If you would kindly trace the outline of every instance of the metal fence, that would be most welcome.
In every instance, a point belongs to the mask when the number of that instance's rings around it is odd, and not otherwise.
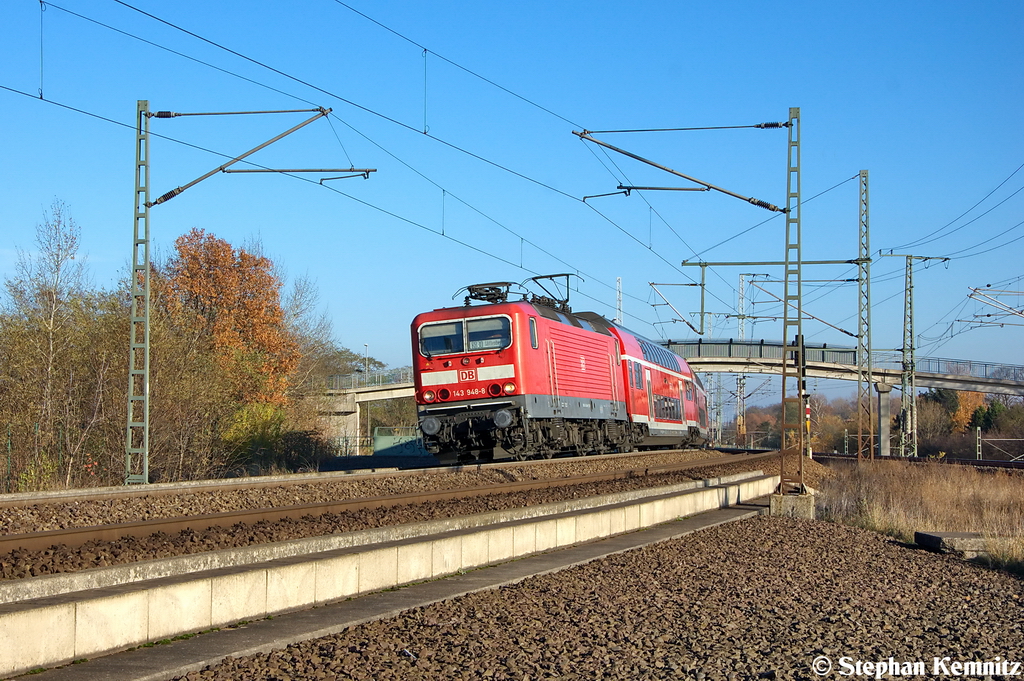
[[[408,383],[413,383],[412,366],[381,371],[363,372],[344,375],[333,375],[328,377],[326,383],[326,390],[351,390],[372,387],[380,387],[386,385]]]
[[[1024,366],[941,358],[925,358],[916,358],[915,367],[917,372],[1004,380],[1019,381],[1024,381]],[[897,368],[901,366],[900,353],[890,353],[891,357],[890,363]]]
[[[373,439],[365,436],[337,436],[329,439],[330,445],[332,446],[335,456],[342,457],[369,455],[372,451]]]
[[[737,341],[732,339],[706,340],[701,339],[691,342],[670,342],[666,344],[670,349],[686,358],[721,358],[766,359],[780,360],[788,349],[780,343],[768,341]],[[825,344],[807,344],[804,349],[808,361],[855,365],[856,361],[856,350],[852,348],[838,347],[830,347]]]
[[[373,454],[379,456],[430,456],[423,447],[422,436],[418,427],[378,427],[374,429],[373,446]]]
[[[781,359],[787,348],[777,341],[739,341],[731,339],[711,340],[700,339],[695,341],[665,343],[670,349],[686,358],[706,358]],[[926,373],[1018,381],[1024,381],[1024,366],[941,358],[919,357],[915,361],[917,373]],[[856,366],[856,348],[830,347],[825,344],[810,344],[805,346],[806,361]],[[900,370],[902,366],[902,353],[890,351],[877,351],[872,353],[872,363],[874,367]]]
[[[373,437],[359,436],[338,436],[330,440],[336,456],[341,457],[366,456],[372,455],[385,456],[429,456],[423,447],[422,436],[418,427],[375,427]]]

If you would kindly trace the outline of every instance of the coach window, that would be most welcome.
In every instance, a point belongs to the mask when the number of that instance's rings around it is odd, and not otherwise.
[[[467,321],[467,327],[468,347],[469,351],[498,350],[509,347],[512,343],[511,334],[511,324],[509,318],[499,317],[479,319],[471,319]]]
[[[531,347],[538,350],[539,344],[537,326],[537,321],[535,317],[529,317],[529,328]]]
[[[688,380],[685,385],[686,391],[686,399],[689,401],[693,401],[694,397],[694,393],[693,386]]]
[[[423,355],[429,357],[433,355],[457,353],[464,351],[463,331],[463,323],[459,321],[424,325],[420,330],[420,350]]]

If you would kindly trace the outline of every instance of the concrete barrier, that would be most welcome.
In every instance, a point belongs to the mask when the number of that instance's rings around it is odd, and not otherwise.
[[[747,473],[725,478],[447,519],[237,550],[230,550],[121,567],[23,580],[2,585],[4,602],[0,607],[0,676],[6,677],[34,669],[105,654],[149,642],[323,604],[370,592],[438,577],[539,552],[603,538],[766,495],[774,490],[778,477]]]

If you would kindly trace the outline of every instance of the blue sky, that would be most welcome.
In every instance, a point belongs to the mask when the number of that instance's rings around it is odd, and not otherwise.
[[[314,278],[340,343],[397,367],[409,363],[408,324],[417,312],[452,304],[453,293],[467,284],[578,270],[572,307],[615,316],[615,278],[622,277],[626,325],[652,338],[692,336],[647,284],[683,283],[700,274],[682,260],[743,261],[783,259],[783,219],[717,192],[645,192],[580,201],[585,196],[614,192],[617,185],[688,186],[686,182],[578,140],[573,130],[731,126],[786,120],[790,106],[801,108],[803,197],[808,200],[802,215],[805,260],[857,257],[858,171],[870,170],[871,248],[927,256],[960,256],[945,264],[918,265],[915,307],[920,355],[1023,364],[1021,327],[969,329],[955,320],[994,310],[968,299],[969,287],[1023,288],[1024,192],[1024,135],[1021,128],[1024,4],[1009,2],[716,3],[388,2],[131,2],[64,0],[43,10],[35,0],[7,0],[0,5],[0,91],[0,146],[6,178],[0,185],[0,274],[12,276],[18,248],[31,252],[34,229],[55,197],[65,202],[80,227],[93,281],[108,288],[124,275],[130,251],[136,100],[149,99],[151,109],[190,112],[332,108],[333,114],[250,158],[268,168],[368,167],[378,169],[370,178],[327,182],[274,175],[218,174],[150,213],[156,252],[166,254],[177,236],[197,226],[241,246],[255,237],[288,275]],[[786,203],[786,130],[737,130],[599,135],[600,139],[708,182],[779,205]],[[155,138],[151,148],[153,198],[200,175],[235,156],[300,122],[307,114],[152,119],[151,132],[193,145]],[[873,263],[874,347],[899,348],[903,331],[903,259],[882,257]],[[737,275],[750,271],[781,276],[780,269],[728,267],[709,273],[708,301],[716,337],[734,336]],[[857,330],[854,286],[807,283],[806,311],[842,328]],[[804,324],[809,341],[852,346],[853,339],[815,322]],[[675,308],[688,313],[700,308],[697,288],[666,289]],[[847,267],[807,268],[805,279],[834,280],[855,276]],[[780,337],[781,322],[763,321],[747,337]],[[775,315],[779,307],[759,302],[756,314]],[[766,302],[768,294],[751,290],[747,297]]]

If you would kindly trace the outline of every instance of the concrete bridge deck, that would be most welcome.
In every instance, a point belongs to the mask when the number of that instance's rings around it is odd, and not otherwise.
[[[729,339],[721,340],[670,341],[663,343],[667,348],[684,357],[695,371],[753,374],[780,374],[783,355],[789,349],[779,341],[739,341]],[[916,360],[916,386],[924,388],[946,388],[956,390],[1015,395],[1024,395],[1024,366],[951,359],[923,357]],[[855,348],[831,347],[823,344],[805,346],[807,377],[857,381],[856,352]],[[888,351],[872,352],[872,381],[900,385],[902,369],[900,353]]]
[[[753,340],[700,340],[688,341],[666,341],[661,344],[685,358],[696,371],[753,374],[780,374],[785,346],[779,341]],[[1024,395],[1024,366],[952,359],[923,357],[916,360],[916,385],[922,388],[942,388],[1000,394]],[[324,411],[336,414],[356,414],[361,403],[414,396],[411,367],[384,372],[331,377],[325,396],[326,400]],[[856,381],[857,377],[856,349],[847,347],[832,347],[822,344],[805,346],[808,377]],[[898,386],[901,380],[901,354],[893,351],[877,351],[872,353],[872,380]]]

